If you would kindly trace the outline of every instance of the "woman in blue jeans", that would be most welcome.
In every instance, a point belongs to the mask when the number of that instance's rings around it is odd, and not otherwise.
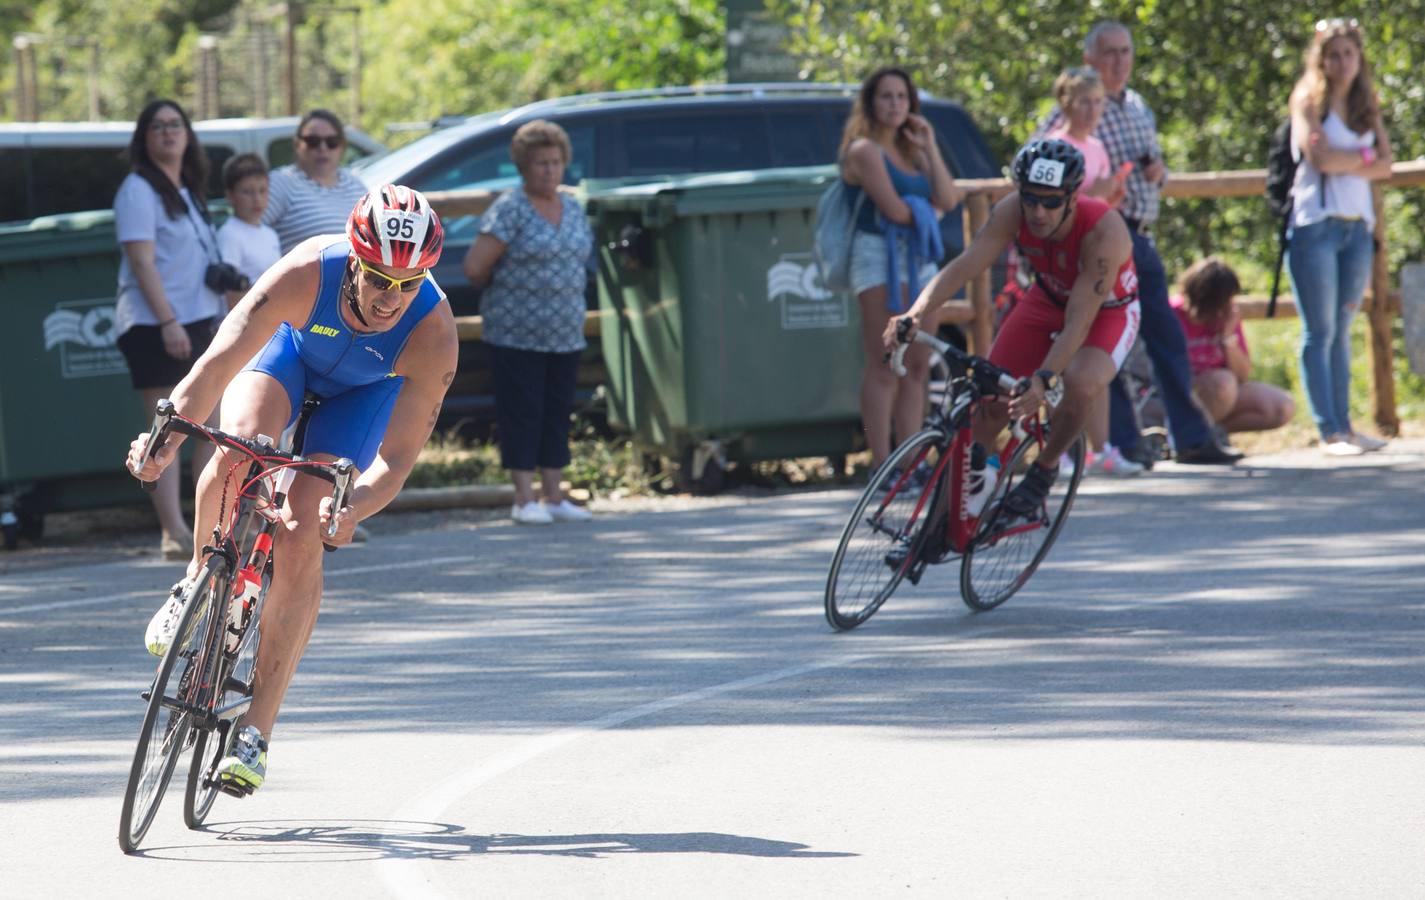
[[[1303,328],[1300,359],[1303,384],[1325,453],[1335,456],[1356,455],[1383,447],[1385,442],[1354,430],[1349,415],[1350,323],[1359,307],[1372,267],[1374,214],[1370,181],[1389,178],[1392,156],[1356,20],[1334,19],[1319,21],[1305,56],[1305,69],[1290,98],[1293,150],[1299,161],[1292,190],[1293,206],[1288,252],[1290,278]]]

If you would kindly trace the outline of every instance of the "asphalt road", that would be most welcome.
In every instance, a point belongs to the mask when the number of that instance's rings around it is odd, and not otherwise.
[[[959,603],[954,568],[934,569],[854,633],[832,634],[820,612],[825,568],[854,495],[848,490],[603,507],[593,524],[532,529],[456,515],[416,527],[390,527],[330,560],[325,609],[274,736],[268,784],[250,800],[219,799],[205,831],[183,828],[179,776],[139,856],[122,856],[114,834],[150,665],[140,635],[174,568],[138,556],[0,575],[0,892],[9,897],[222,895],[302,897],[631,896],[1423,896],[1425,885],[1425,443],[1401,443],[1396,452],[1330,465],[1308,452],[1256,460],[1232,470],[1165,467],[1136,482],[1088,482],[1059,545],[1028,587],[998,611],[973,615]]]

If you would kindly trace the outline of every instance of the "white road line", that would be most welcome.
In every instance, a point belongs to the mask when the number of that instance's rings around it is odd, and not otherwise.
[[[396,822],[439,822],[447,809],[466,796],[511,770],[537,757],[607,729],[711,698],[830,668],[851,664],[875,654],[863,653],[810,663],[806,663],[701,689],[646,703],[529,739],[511,750],[448,778],[404,805],[389,817]],[[375,864],[382,880],[390,892],[399,898],[441,898],[445,896],[419,874],[418,858],[380,858]]]
[[[0,606],[0,620],[9,615],[122,602],[137,597],[158,597],[153,590],[140,590],[119,594],[34,604],[14,607]],[[326,577],[331,578],[426,566],[434,566],[468,561],[473,557],[466,555],[413,560],[357,567],[326,572]]]

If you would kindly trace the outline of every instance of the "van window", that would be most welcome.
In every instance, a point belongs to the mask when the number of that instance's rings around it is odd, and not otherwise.
[[[119,185],[127,175],[129,167],[123,150],[111,147],[95,148],[64,147],[46,149],[30,154],[29,165],[32,182],[37,188],[27,218],[77,211],[111,207]]]
[[[25,153],[24,148],[0,148],[0,222],[33,218],[29,213],[30,200],[27,188],[28,181],[26,172]]]
[[[767,168],[771,166],[766,117],[760,114],[742,114],[728,115],[708,111],[696,113],[631,119],[624,123],[624,143],[628,175],[633,176]]]
[[[795,110],[784,111],[772,110],[768,117],[772,157],[772,165],[776,167],[809,166],[831,162],[835,155],[835,148],[831,138],[822,133],[821,122],[822,116],[815,112]]]
[[[222,169],[225,162],[236,154],[231,147],[204,144],[203,148],[209,162],[208,193],[209,199],[218,199],[224,196],[224,190],[222,176]]]
[[[265,152],[270,170],[295,162],[295,138],[289,135],[269,141]],[[341,161],[341,166],[347,166],[369,155],[367,152],[348,140]]]

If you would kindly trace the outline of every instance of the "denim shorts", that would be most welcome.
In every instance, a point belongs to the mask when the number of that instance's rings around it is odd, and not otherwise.
[[[888,283],[888,272],[886,238],[882,235],[858,230],[852,239],[850,275],[853,293],[857,294]],[[900,280],[902,285],[908,285],[907,249],[905,243],[901,241],[897,258],[900,269]],[[923,288],[935,274],[938,268],[934,260],[922,264],[919,270],[919,285]]]

